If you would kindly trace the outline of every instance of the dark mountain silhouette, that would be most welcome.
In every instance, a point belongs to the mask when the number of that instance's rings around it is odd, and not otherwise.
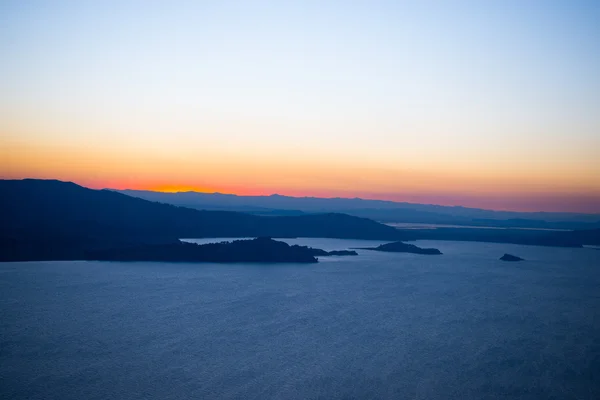
[[[2,203],[0,210],[1,229],[0,238],[3,259],[79,259],[85,256],[86,252],[92,250],[144,244],[173,243],[179,238],[226,237],[256,237],[260,236],[277,237],[321,237],[393,240],[399,233],[394,228],[366,219],[340,214],[329,214],[280,217],[264,217],[236,212],[214,211],[201,211],[152,202],[106,190],[93,190],[68,182],[26,179],[0,181],[0,192]]]
[[[119,191],[133,197],[198,209],[239,211],[262,215],[297,215],[303,213],[312,213],[335,212],[368,218],[385,222],[393,222],[485,226],[546,229],[591,229],[600,228],[600,215],[596,214],[497,211],[463,207],[457,207],[352,198],[332,198],[294,197],[278,195],[264,196],[240,196],[228,194],[188,192],[171,193],[131,190]]]
[[[203,211],[148,201],[107,190],[93,190],[68,182],[26,179],[0,181],[0,260],[62,260],[83,259],[92,251],[147,245],[177,243],[179,238],[231,237],[321,237],[351,239],[371,239],[397,241],[425,240],[459,240],[553,246],[579,247],[583,244],[598,245],[600,241],[600,230],[563,232],[508,229],[470,229],[466,228],[414,229],[399,230],[367,219],[335,213],[288,216],[260,216],[230,211]]]

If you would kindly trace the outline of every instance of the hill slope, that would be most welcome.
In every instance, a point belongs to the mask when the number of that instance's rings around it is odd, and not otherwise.
[[[293,237],[297,236],[393,240],[397,237],[398,230],[367,219],[340,214],[329,214],[283,217],[264,217],[236,212],[216,211],[201,211],[152,202],[107,190],[92,190],[66,181],[27,180],[0,180],[0,194],[2,201],[0,212],[1,227],[0,234],[4,258],[9,254],[40,254],[32,259],[65,258],[77,258],[86,250],[125,244],[156,243],[173,242],[179,238],[268,236],[273,237]]]
[[[168,193],[133,190],[124,190],[118,192],[143,199],[198,209],[239,211],[262,215],[275,215],[311,213],[336,212],[387,222],[396,222],[482,226],[555,229],[589,229],[600,228],[600,215],[596,214],[497,211],[463,207],[457,207],[352,198],[332,198],[294,197],[278,195],[264,196],[241,196],[228,194],[189,192]]]

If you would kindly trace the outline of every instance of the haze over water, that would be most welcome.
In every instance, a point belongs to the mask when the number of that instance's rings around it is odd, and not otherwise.
[[[440,257],[360,251],[360,256],[321,258],[321,263],[308,265],[127,263],[93,262],[37,262],[0,264],[0,391],[10,399],[185,399],[190,398],[277,399],[412,398],[435,399],[596,399],[600,397],[600,250],[551,248],[496,244],[447,242],[417,242],[422,247],[437,247],[445,254]],[[297,239],[288,241],[330,250],[369,245],[375,242],[327,239]],[[505,252],[520,255],[528,261],[513,264],[496,261]]]

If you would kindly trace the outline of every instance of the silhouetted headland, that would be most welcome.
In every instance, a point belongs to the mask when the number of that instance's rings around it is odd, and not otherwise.
[[[421,248],[417,246],[411,244],[407,244],[402,242],[395,242],[391,243],[383,244],[377,247],[363,248],[360,249],[387,252],[410,253],[428,255],[440,255],[442,254],[440,250],[433,248]]]
[[[302,263],[314,263],[318,261],[313,254],[315,249],[296,245],[291,246],[283,242],[262,237],[250,240],[238,240],[230,242],[213,243],[200,245],[192,243],[182,242],[167,244],[133,246],[89,252],[86,259],[108,261],[149,261],[172,262],[210,262],[221,263],[244,262],[279,263],[285,262]]]
[[[368,219],[341,214],[317,214],[294,216],[266,217],[236,212],[214,211],[201,211],[143,200],[107,190],[93,190],[68,182],[26,179],[26,180],[0,180],[0,197],[2,201],[0,208],[0,261],[57,260],[70,260],[85,259],[90,252],[123,248],[143,247],[147,245],[173,245],[181,238],[234,237],[323,237],[330,238],[393,240],[399,235],[396,229]]]
[[[514,262],[519,261],[523,261],[524,259],[517,256],[506,253],[499,259],[503,261]]]
[[[364,218],[335,213],[288,216],[261,216],[229,211],[204,211],[153,202],[107,190],[93,190],[71,183],[52,180],[0,180],[0,261],[59,260],[73,260],[84,259],[91,252],[120,248],[153,245],[173,245],[180,238],[241,237],[312,237],[400,241],[427,240],[450,240],[507,243],[530,245],[577,247],[584,245],[600,245],[600,229],[573,231],[536,231],[530,230],[449,228],[412,230],[401,230]]]
[[[283,262],[306,263],[314,263],[318,261],[317,256],[333,256],[358,255],[355,251],[344,250],[338,251],[327,251],[306,246],[292,245],[265,237],[254,238],[256,239],[228,241],[200,245],[195,243],[181,242],[162,244],[132,246],[88,252],[86,259],[110,261],[154,261],[177,262],[253,262],[276,263]]]

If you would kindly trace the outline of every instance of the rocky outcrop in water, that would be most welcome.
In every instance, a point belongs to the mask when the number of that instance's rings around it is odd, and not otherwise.
[[[499,259],[503,261],[514,262],[519,261],[523,261],[524,259],[517,256],[516,256],[506,253]]]

